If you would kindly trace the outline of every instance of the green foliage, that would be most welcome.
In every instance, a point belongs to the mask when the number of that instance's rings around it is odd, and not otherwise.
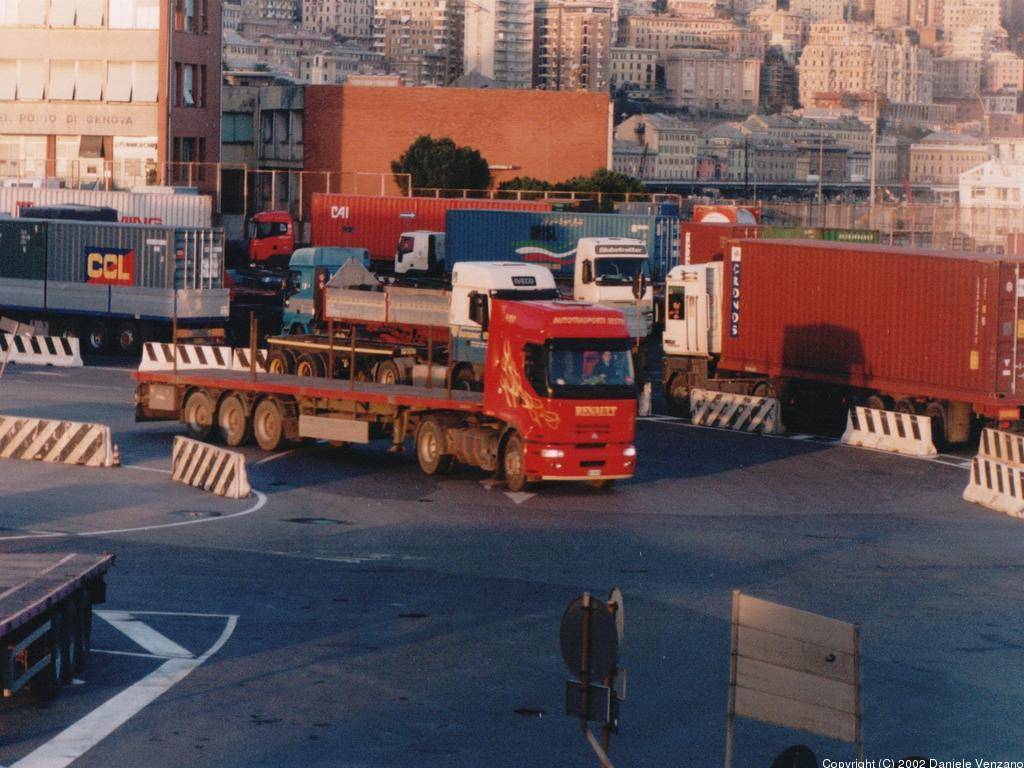
[[[451,138],[434,139],[431,135],[420,135],[398,160],[392,161],[391,166],[393,174],[408,174],[411,178],[413,188],[466,189],[488,189],[491,183],[491,176],[487,162],[477,149],[457,146]],[[404,186],[404,179],[396,179],[400,186]]]
[[[643,184],[639,179],[620,173],[601,168],[589,176],[578,176],[565,181],[553,184],[530,177],[519,177],[500,183],[499,190],[551,190],[585,192],[598,192],[615,194],[644,192]]]

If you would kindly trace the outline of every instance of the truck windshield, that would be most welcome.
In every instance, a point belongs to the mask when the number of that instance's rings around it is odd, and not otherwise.
[[[547,384],[552,396],[564,398],[630,398],[635,396],[635,375],[629,341],[601,340],[559,341],[550,343],[548,347],[547,372]]]
[[[600,257],[595,260],[595,283],[607,285],[624,285],[631,284],[638,272],[642,272],[649,283],[650,278],[648,262],[646,259],[640,259],[633,257]]]
[[[253,222],[250,231],[252,239],[262,239],[270,237],[285,235],[287,232],[287,225],[282,222],[260,221]]]

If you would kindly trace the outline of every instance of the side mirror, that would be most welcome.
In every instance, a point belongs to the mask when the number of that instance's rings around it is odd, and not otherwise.
[[[469,312],[470,319],[481,326],[482,330],[487,330],[489,323],[489,301],[487,295],[476,292],[472,292],[469,296],[470,303]]]
[[[593,282],[593,263],[589,260],[584,260],[582,267],[582,282],[585,284],[589,284]]]
[[[642,270],[638,270],[638,271],[634,278],[632,291],[636,299],[638,300],[642,299],[646,291],[647,283],[646,276]]]

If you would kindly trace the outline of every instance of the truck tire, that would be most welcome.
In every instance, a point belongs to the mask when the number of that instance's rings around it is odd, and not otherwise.
[[[190,437],[199,440],[205,440],[209,437],[213,427],[215,408],[213,400],[205,390],[193,390],[186,398],[182,411],[182,420],[185,424]]]
[[[91,651],[92,615],[92,601],[90,592],[87,588],[82,590],[78,598],[75,602],[78,628],[75,638],[77,648],[76,659],[76,671],[81,672],[86,669]]]
[[[525,467],[525,452],[522,440],[518,433],[514,432],[506,439],[501,462],[502,474],[509,490],[513,492],[521,492],[529,488],[530,484],[526,478]]]
[[[141,329],[138,323],[131,321],[126,321],[119,324],[115,339],[116,350],[121,354],[126,355],[133,355],[138,354],[141,347]]]
[[[472,368],[463,367],[456,372],[452,384],[452,389],[461,391],[474,391],[477,386]]]
[[[417,458],[422,472],[428,475],[437,475],[446,473],[452,466],[455,459],[452,455],[444,453],[447,444],[447,440],[444,429],[437,419],[433,417],[426,417],[418,426],[415,439]]]
[[[262,450],[271,452],[279,449],[284,440],[283,412],[279,403],[275,398],[265,398],[259,402],[254,411],[252,421],[253,434],[257,443]]]
[[[231,447],[236,447],[248,441],[251,436],[251,422],[247,416],[245,406],[240,396],[232,393],[222,399],[218,408],[217,423],[219,436],[225,444]]]
[[[102,354],[107,350],[109,342],[109,334],[106,322],[96,319],[88,321],[84,338],[85,351],[94,354]]]
[[[935,448],[940,452],[945,449],[948,445],[946,430],[946,410],[940,402],[932,401],[926,405],[923,415],[931,419],[932,427],[932,438]]]
[[[320,356],[315,353],[303,353],[297,357],[294,372],[296,376],[305,377],[322,378],[325,374],[325,366]]]
[[[62,622],[60,612],[55,610],[51,618],[51,630],[34,642],[29,651],[28,662],[30,666],[36,664],[45,654],[50,653],[50,660],[48,664],[31,678],[29,682],[30,691],[35,699],[39,701],[50,701],[58,694],[61,682],[65,674],[62,644],[59,639],[62,632]]]
[[[294,356],[289,350],[275,349],[270,352],[267,358],[267,369],[268,373],[280,375],[289,375],[293,372],[295,360]]]
[[[676,375],[671,378],[666,389],[666,397],[668,408],[671,414],[677,416],[685,416],[689,415],[688,405],[689,403],[689,387],[687,386],[685,377],[681,375]]]
[[[401,384],[401,372],[398,364],[391,360],[386,360],[381,362],[377,365],[374,378],[377,383],[388,385]]]

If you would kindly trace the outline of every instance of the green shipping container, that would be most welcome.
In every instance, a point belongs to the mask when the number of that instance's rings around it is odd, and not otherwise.
[[[823,229],[821,239],[836,242],[871,244],[876,244],[880,242],[880,234],[877,230],[859,229]]]
[[[46,271],[47,232],[45,223],[28,221],[10,220],[0,220],[0,278],[34,280],[46,280]]]

